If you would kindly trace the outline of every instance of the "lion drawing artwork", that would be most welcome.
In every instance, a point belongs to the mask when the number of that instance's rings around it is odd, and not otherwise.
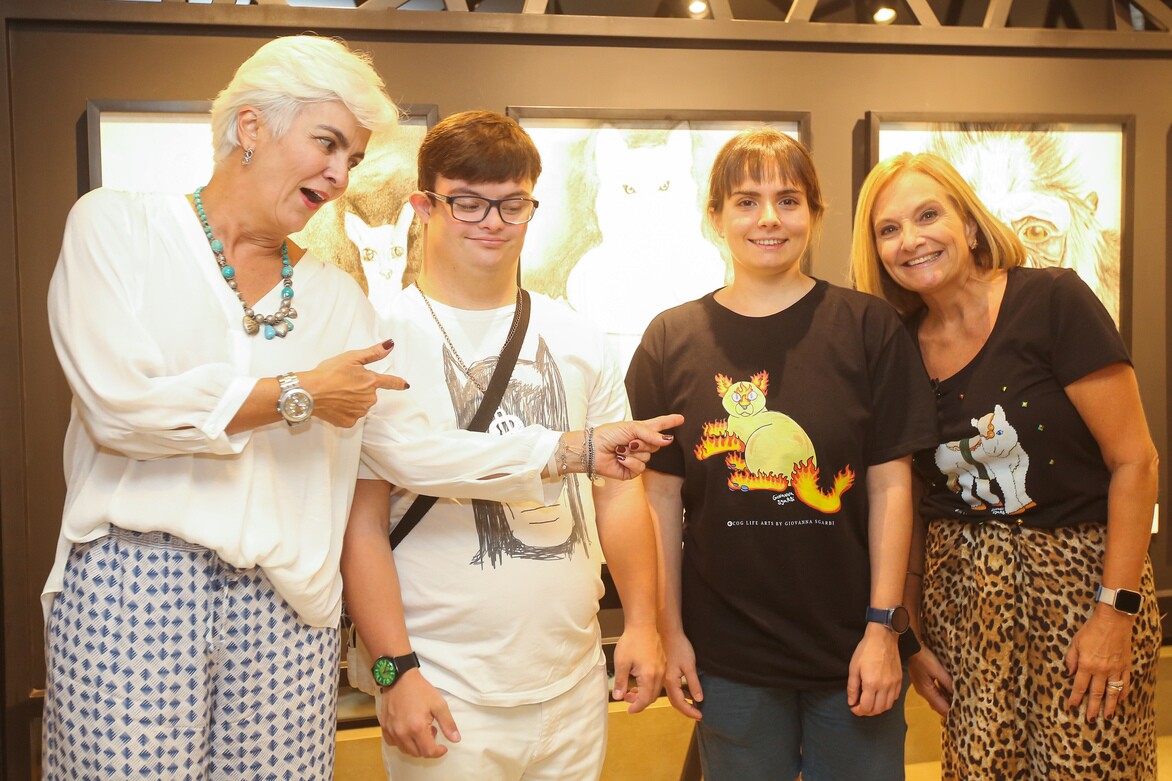
[[[983,510],[987,507],[1002,508],[1005,514],[1016,515],[1037,506],[1026,491],[1026,480],[1030,462],[1028,454],[1020,443],[1016,429],[1010,424],[1002,405],[996,404],[993,411],[970,421],[978,433],[974,438],[940,444],[936,451],[936,464],[945,477],[948,488],[959,495],[975,510]],[[995,484],[1000,494],[1000,499],[991,487]]]
[[[793,491],[796,497],[811,508],[828,513],[837,512],[841,507],[841,497],[854,484],[855,476],[849,466],[837,473],[829,490],[823,491],[818,484],[820,471],[813,443],[802,427],[786,414],[765,408],[769,383],[768,372],[762,371],[746,380],[734,381],[723,373],[715,376],[717,392],[729,418],[704,424],[702,441],[695,447],[694,455],[701,460],[726,452],[726,464],[730,470],[729,489],[736,491],[764,490],[778,492]]]
[[[1038,267],[1057,266],[1073,268],[1098,296],[1118,324],[1120,315],[1119,284],[1120,240],[1119,231],[1105,227],[1099,213],[1099,194],[1088,186],[1079,173],[1075,156],[1069,151],[1060,132],[1026,131],[1004,128],[977,128],[962,124],[933,134],[926,150],[947,159],[974,188],[984,205],[1015,231],[1026,247],[1029,265]]]

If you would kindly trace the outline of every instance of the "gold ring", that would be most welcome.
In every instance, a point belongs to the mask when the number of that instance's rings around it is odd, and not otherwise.
[[[1110,681],[1106,683],[1106,688],[1115,693],[1121,693],[1124,687],[1123,681]]]

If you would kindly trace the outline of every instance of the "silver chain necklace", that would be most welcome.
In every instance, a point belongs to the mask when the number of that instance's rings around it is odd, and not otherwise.
[[[482,394],[486,392],[487,386],[482,385],[471,373],[469,368],[458,353],[448,333],[434,310],[430,301],[416,281],[414,284],[425,304],[434,321],[438,327],[459,368],[472,383],[479,389]],[[498,354],[498,361],[500,355],[508,345],[515,334],[518,324],[518,318],[516,314],[521,304],[521,290],[518,286],[514,314],[511,328]]]

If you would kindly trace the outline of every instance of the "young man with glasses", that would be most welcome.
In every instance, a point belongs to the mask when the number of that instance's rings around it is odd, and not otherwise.
[[[625,629],[616,649],[614,695],[637,713],[659,694],[663,661],[656,628],[656,559],[654,534],[640,481],[582,480],[564,471],[566,460],[591,458],[592,453],[561,449],[554,460],[543,505],[509,505],[477,500],[440,499],[392,552],[388,537],[416,497],[373,480],[359,480],[342,557],[347,605],[373,662],[385,765],[393,781],[448,779],[598,779],[606,746],[607,676],[596,613],[603,590],[599,569],[604,553],[624,605]],[[513,119],[492,112],[467,112],[447,118],[429,131],[419,151],[419,189],[409,199],[424,227],[424,258],[419,278],[382,313],[396,337],[395,368],[429,411],[436,430],[469,425],[510,342],[520,339],[520,353],[488,429],[501,435],[532,423],[563,431],[629,417],[621,370],[598,330],[566,307],[540,295],[531,296],[528,327],[517,323],[523,307],[517,274],[527,226],[539,207],[531,195],[542,164],[530,136]]]

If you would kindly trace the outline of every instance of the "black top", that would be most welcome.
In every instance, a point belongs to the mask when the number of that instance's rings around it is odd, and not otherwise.
[[[676,411],[686,418],[672,445],[651,456],[650,468],[684,478],[683,620],[702,670],[749,684],[809,688],[844,684],[851,656],[863,634],[870,591],[866,468],[908,455],[936,441],[930,385],[908,333],[891,307],[876,298],[818,281],[807,295],[782,312],[759,318],[740,316],[717,303],[712,294],[661,314],[649,325],[627,375],[628,392],[636,419]]]
[[[1130,359],[1108,311],[1072,269],[1009,269],[1005,293],[994,327],[984,347],[963,370],[937,384],[936,401],[942,444],[915,454],[916,469],[929,485],[922,508],[925,517],[951,517],[974,521],[998,517],[1039,529],[1106,521],[1109,474],[1097,443],[1063,388],[1106,365]]]

